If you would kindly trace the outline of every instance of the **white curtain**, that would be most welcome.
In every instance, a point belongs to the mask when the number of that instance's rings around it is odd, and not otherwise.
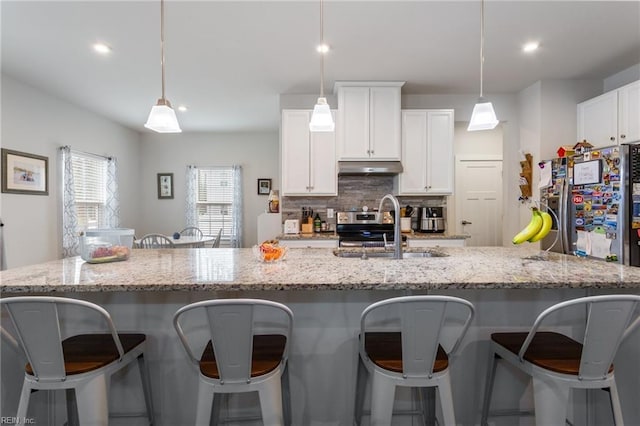
[[[196,208],[197,198],[197,186],[198,170],[196,166],[188,165],[186,171],[186,199],[185,222],[185,227],[198,227],[197,212]]]
[[[114,157],[109,157],[107,161],[106,198],[105,209],[105,227],[110,228],[118,228],[120,223],[119,220],[120,213],[119,194],[117,180],[117,159]]]
[[[65,146],[60,149],[61,154],[62,186],[62,235],[63,257],[69,257],[79,255],[79,239],[77,231],[78,226],[75,205],[75,198],[74,183],[71,150],[69,146]]]
[[[238,248],[242,247],[242,233],[243,225],[242,221],[243,213],[242,168],[239,164],[232,166],[233,171],[234,187],[233,211],[232,228],[230,239],[230,247],[234,248]]]

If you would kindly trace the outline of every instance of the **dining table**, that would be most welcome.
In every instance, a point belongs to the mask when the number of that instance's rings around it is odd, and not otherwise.
[[[181,236],[177,239],[170,235],[165,236],[173,243],[176,248],[204,248],[206,243],[211,243],[215,240],[215,236],[204,236],[200,237],[194,236]],[[139,247],[139,243],[141,242],[141,238],[134,241],[134,247]]]

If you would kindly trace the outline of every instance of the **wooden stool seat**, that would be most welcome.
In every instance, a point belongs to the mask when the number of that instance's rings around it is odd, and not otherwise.
[[[401,332],[369,332],[365,334],[365,351],[373,363],[381,368],[391,371],[401,373],[403,372]],[[438,345],[437,353],[434,365],[433,372],[439,372],[445,370],[448,366],[448,356],[442,347]]]
[[[84,334],[67,338],[61,342],[65,361],[64,365],[66,374],[71,375],[89,372],[105,366],[119,358],[118,350],[111,334]],[[125,354],[146,340],[145,334],[118,334]],[[26,373],[30,375],[34,375],[31,365],[27,364],[25,368]]]
[[[537,332],[524,355],[524,359],[539,367],[561,374],[578,375],[583,348],[582,344],[570,338],[559,333],[551,332]],[[517,355],[519,352],[528,334],[527,332],[515,332],[513,333],[495,333],[491,335],[491,339],[511,352]],[[613,364],[609,369],[609,373],[613,372]]]
[[[283,335],[276,334],[274,335],[253,335],[253,351],[251,367],[251,377],[257,377],[268,373],[276,369],[282,360],[286,344],[286,337]],[[220,377],[212,343],[210,340],[203,351],[199,364],[201,373],[209,378],[219,379]]]

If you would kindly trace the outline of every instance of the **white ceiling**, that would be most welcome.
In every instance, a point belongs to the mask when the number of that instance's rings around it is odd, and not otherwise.
[[[320,55],[314,50],[319,40],[319,1],[200,1],[166,0],[165,11],[166,95],[174,107],[185,103],[190,111],[177,113],[184,131],[253,131],[279,128],[279,94],[313,94],[319,92]],[[160,1],[21,1],[1,0],[1,72],[141,132],[151,106],[161,94],[160,50]],[[479,94],[479,51],[480,1],[471,1],[351,1],[325,0],[325,41],[333,48],[325,60],[325,86],[330,92],[335,80],[406,80],[402,93],[437,94]],[[640,62],[640,1],[509,1],[487,0],[485,4],[485,93],[514,93],[541,79],[601,79]],[[114,49],[109,57],[101,57],[90,49],[95,41],[104,41]],[[520,51],[522,43],[538,39],[542,46],[535,55],[526,55]]]

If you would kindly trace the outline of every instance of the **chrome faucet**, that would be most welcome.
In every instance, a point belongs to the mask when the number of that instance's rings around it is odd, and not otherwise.
[[[391,194],[386,194],[388,195],[383,196],[380,202],[378,210],[379,214],[379,223],[382,223],[383,217],[382,208],[385,200],[388,199],[392,201],[395,210],[394,225],[394,259],[402,259],[402,245],[400,217],[400,206],[398,201],[396,197]],[[385,239],[385,249],[386,247],[386,237]]]

